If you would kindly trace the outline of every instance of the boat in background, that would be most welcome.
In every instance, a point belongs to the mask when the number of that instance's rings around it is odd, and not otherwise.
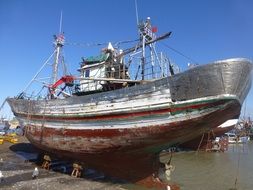
[[[237,130],[239,136],[243,136],[250,137],[250,140],[253,140],[253,122],[251,118],[250,117],[246,118],[244,117],[246,116],[242,117],[240,122],[237,128],[238,128],[238,132]]]
[[[250,134],[252,127],[252,121],[249,116],[246,120],[245,117],[242,117],[238,123],[237,124],[235,128],[236,129],[232,131],[228,131],[223,135],[228,138],[228,142],[231,144],[239,143],[242,144],[243,142],[243,144],[247,143],[250,139]]]
[[[250,139],[250,137],[248,136],[244,136],[236,135],[235,133],[229,132],[227,133],[225,133],[224,136],[228,138],[228,143],[231,144],[236,144],[240,143],[238,144],[243,144],[247,143]]]
[[[155,43],[170,36],[170,32],[157,38],[149,19],[139,24],[140,39],[138,44],[131,48],[123,50],[117,49],[110,44],[102,52],[100,56],[83,59],[80,69],[80,76],[65,75],[58,80],[57,73],[61,49],[64,44],[64,37],[62,33],[55,37],[55,50],[51,57],[55,56],[53,68],[52,83],[47,85],[48,93],[45,97],[26,98],[24,91],[17,97],[6,99],[21,126],[26,126],[25,135],[30,142],[42,151],[75,161],[81,162],[85,165],[101,171],[106,174],[149,187],[166,187],[166,183],[155,179],[160,165],[158,157],[160,151],[174,145],[181,144],[197,137],[205,132],[213,129],[228,120],[239,116],[242,104],[251,86],[251,77],[252,63],[249,59],[239,58],[221,60],[209,64],[197,66],[180,73],[175,72],[169,60],[155,50]],[[135,66],[136,74],[133,74],[133,58],[137,55],[142,58]],[[148,57],[146,50],[151,50]],[[155,68],[155,62],[159,65]],[[125,60],[128,54],[128,61]],[[171,72],[166,74],[166,70]]]
[[[181,148],[185,148],[195,150],[207,150],[212,149],[213,142],[217,142],[218,143],[221,139],[220,137],[224,136],[225,134],[235,128],[235,127],[238,123],[238,119],[230,119],[225,122],[217,127],[198,136],[198,137],[191,140],[180,145]]]

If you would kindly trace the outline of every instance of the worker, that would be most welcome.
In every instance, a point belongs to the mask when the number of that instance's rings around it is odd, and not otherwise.
[[[36,166],[33,172],[32,179],[36,179],[38,177],[39,173],[38,168]]]

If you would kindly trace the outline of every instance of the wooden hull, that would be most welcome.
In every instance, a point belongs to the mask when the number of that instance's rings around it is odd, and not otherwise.
[[[74,160],[79,160],[92,167],[102,171],[110,175],[125,179],[132,182],[138,182],[150,187],[159,184],[151,180],[150,176],[158,170],[157,156],[160,151],[167,148],[190,140],[232,118],[239,116],[242,103],[251,86],[251,74],[252,65],[248,60],[242,59],[222,61],[197,67],[176,75],[145,84],[135,86],[117,90],[79,97],[72,97],[61,100],[29,100],[9,98],[7,100],[11,107],[14,114],[19,120],[21,125],[26,126],[26,136],[30,142],[42,150],[56,154],[60,157],[64,157]],[[241,72],[246,73],[241,76]]]
[[[111,140],[110,144],[122,144],[121,140],[114,141],[114,138],[121,139],[125,141],[122,135],[117,132],[112,130],[90,131],[86,132],[80,131],[71,131],[49,130],[45,129],[43,132],[43,136],[52,139],[52,141],[47,143],[54,144],[55,148],[49,148],[49,145],[42,145],[41,141],[33,139],[41,138],[40,133],[30,131],[31,126],[27,126],[26,136],[30,142],[40,149],[41,149],[60,158],[67,159],[76,162],[82,162],[85,166],[93,168],[103,172],[108,175],[122,179],[148,187],[153,188],[165,188],[166,183],[161,183],[152,178],[152,174],[156,174],[159,169],[158,153],[163,149],[170,146],[175,145],[190,139],[208,129],[213,127],[212,123],[219,123],[222,122],[216,119],[222,114],[224,116],[221,120],[232,117],[239,114],[240,110],[240,105],[236,102],[231,101],[224,109],[206,115],[197,119],[192,120],[188,120],[184,122],[178,122],[170,126],[155,126],[146,130],[147,133],[146,140],[141,140],[134,145],[118,148],[107,149],[104,151],[92,153],[83,151],[84,146],[87,146],[87,135],[92,143],[97,136],[110,136]],[[127,138],[130,140],[142,135],[144,131],[129,131],[125,134],[133,134]],[[103,146],[109,146],[105,143],[99,142],[101,150]],[[61,137],[64,133],[64,140],[53,140]],[[72,149],[62,150],[64,146],[72,147]],[[173,189],[177,189],[177,187],[172,185]],[[98,146],[95,142],[92,146]],[[210,123],[210,125],[206,125],[206,123]],[[204,124],[206,128],[202,128]],[[76,139],[74,141],[69,139]],[[70,143],[66,145],[69,140]]]

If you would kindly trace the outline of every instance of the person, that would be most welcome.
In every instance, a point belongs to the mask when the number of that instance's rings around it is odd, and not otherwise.
[[[32,179],[36,179],[38,177],[39,173],[38,168],[36,166],[33,172]]]

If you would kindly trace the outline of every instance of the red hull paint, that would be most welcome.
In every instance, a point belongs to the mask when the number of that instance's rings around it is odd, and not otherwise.
[[[159,165],[157,157],[160,150],[169,146],[192,139],[207,130],[209,130],[219,125],[229,119],[239,115],[240,113],[240,104],[236,101],[231,101],[231,103],[225,108],[214,113],[195,119],[189,120],[182,122],[177,122],[169,126],[155,126],[150,128],[132,129],[126,129],[126,131],[115,130],[111,129],[89,130],[78,131],[74,130],[54,130],[46,129],[41,132],[43,133],[30,132],[29,127],[25,134],[31,143],[41,149],[57,156],[75,161],[79,161],[92,168],[102,171],[107,174],[113,176],[135,183],[139,183],[148,187],[158,187],[162,184],[151,180],[151,174],[158,172]],[[81,141],[85,138],[91,138],[91,144],[95,136],[98,137],[107,137],[111,139],[111,141],[104,143],[99,142],[99,151],[93,150],[89,151],[85,151],[84,147],[87,145]],[[62,149],[66,142],[59,140],[52,140],[56,137],[78,137],[78,140],[74,140],[70,146],[68,144],[69,149],[63,150]],[[47,143],[43,143],[43,138],[52,139]],[[125,141],[128,138],[129,142],[124,142],[125,146],[122,146],[122,141]],[[35,140],[35,136],[40,137],[40,140]],[[112,146],[111,144],[116,145],[118,142],[119,146]]]

